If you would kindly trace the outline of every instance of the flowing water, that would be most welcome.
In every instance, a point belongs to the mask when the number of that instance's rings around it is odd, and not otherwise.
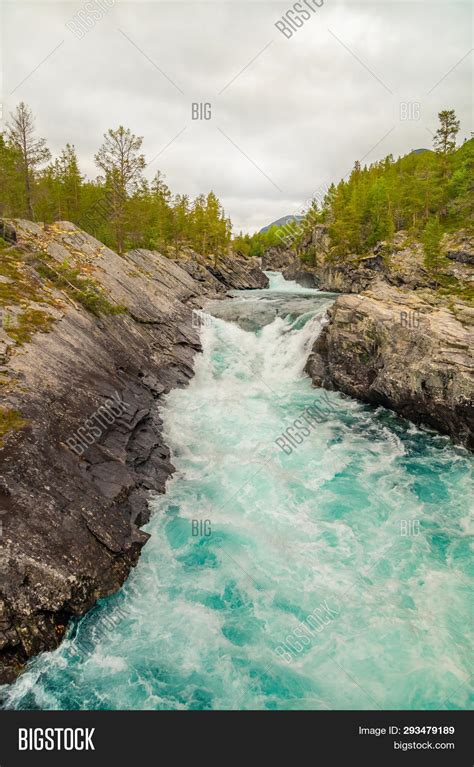
[[[278,709],[469,708],[469,559],[468,500],[472,495],[471,459],[463,448],[453,447],[446,438],[412,426],[384,409],[367,406],[342,395],[314,389],[302,369],[332,296],[285,281],[272,273],[270,290],[239,292],[233,301],[210,308],[219,316],[202,323],[203,352],[196,360],[195,376],[187,388],[170,392],[163,407],[165,432],[177,470],[163,495],[153,500],[153,517],[146,528],[151,535],[139,563],[122,590],[76,623],[59,649],[36,658],[14,685],[3,689],[3,705],[16,708],[167,709]],[[318,417],[291,448],[278,438],[311,405]]]

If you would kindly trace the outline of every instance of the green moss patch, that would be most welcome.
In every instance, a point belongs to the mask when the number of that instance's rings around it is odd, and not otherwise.
[[[2,445],[4,436],[9,432],[19,430],[28,424],[27,422],[20,413],[14,410],[0,407],[0,446]]]
[[[40,283],[31,268],[32,255],[24,252],[15,246],[1,247],[4,242],[0,240],[0,308],[3,309],[14,306],[18,306],[22,309],[9,315],[8,311],[3,311],[3,328],[10,338],[20,345],[29,341],[34,333],[38,331],[46,332],[50,329],[53,319],[50,314],[37,308],[31,308],[31,303],[50,305],[54,303],[49,295],[45,294]]]
[[[474,288],[452,276],[444,275],[439,273],[434,276],[438,284],[436,291],[439,294],[443,296],[452,297],[456,298],[471,306],[474,306]]]
[[[27,264],[30,257],[14,246],[0,250],[0,277],[5,279],[0,281],[0,306],[5,306],[30,301],[41,302],[43,296],[39,289],[39,286],[35,284],[31,274],[28,270]]]
[[[55,287],[62,290],[88,311],[96,316],[118,314],[125,312],[125,307],[113,303],[108,300],[104,291],[94,280],[82,274],[80,270],[71,266],[67,261],[60,263],[53,262],[50,258],[48,261],[44,260],[36,266],[37,272]]]
[[[95,316],[119,314],[124,312],[126,308],[109,301],[103,289],[90,277],[71,265],[66,261],[58,263],[47,253],[25,251],[14,245],[10,245],[0,237],[0,309],[4,309],[3,313],[3,329],[17,345],[28,343],[36,332],[49,332],[55,319],[47,310],[48,306],[57,306],[61,303],[51,292],[50,288],[58,289]],[[19,307],[13,312],[9,313],[8,307]],[[33,303],[40,306],[32,307]]]
[[[49,314],[40,310],[29,308],[15,317],[15,322],[10,325],[4,323],[4,328],[8,335],[19,345],[29,342],[35,332],[48,332],[55,319]]]

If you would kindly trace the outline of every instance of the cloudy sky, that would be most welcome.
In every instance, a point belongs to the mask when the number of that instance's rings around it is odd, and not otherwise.
[[[316,191],[348,174],[356,158],[368,163],[392,153],[395,157],[417,147],[431,147],[439,109],[454,108],[461,121],[461,141],[472,134],[472,10],[470,2],[399,0],[372,2],[325,0],[319,8],[310,0],[310,18],[289,38],[274,25],[293,4],[250,0],[114,2],[110,0],[86,2],[51,2],[14,0],[1,5],[1,97],[4,128],[9,112],[23,99],[34,111],[39,132],[46,137],[54,155],[68,142],[76,144],[83,172],[94,178],[98,173],[93,160],[105,129],[123,124],[144,138],[143,149],[149,165],[145,173],[150,179],[159,168],[173,191],[193,196],[213,189],[222,201],[237,230],[253,231],[285,214],[297,212]],[[192,120],[192,103],[210,103],[211,120]],[[80,23],[93,9],[99,17],[85,33]]]

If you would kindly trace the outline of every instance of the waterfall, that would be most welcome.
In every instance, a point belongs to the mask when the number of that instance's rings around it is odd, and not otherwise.
[[[309,350],[321,327],[331,297],[270,275],[269,291],[241,291],[215,314],[234,313],[239,322],[215,316],[202,328],[203,353],[196,358],[195,375],[188,387],[168,393],[161,406],[165,434],[176,470],[164,495],[153,498],[148,540],[139,563],[122,589],[73,625],[59,650],[36,657],[15,684],[3,691],[7,707],[155,709],[255,708],[364,709],[430,708],[441,707],[448,697],[450,706],[467,708],[469,645],[465,630],[469,594],[466,585],[469,556],[465,497],[469,497],[470,467],[467,451],[451,446],[447,438],[413,427],[382,408],[374,408],[337,393],[314,389],[303,371]],[[258,314],[265,319],[257,328],[249,321]]]

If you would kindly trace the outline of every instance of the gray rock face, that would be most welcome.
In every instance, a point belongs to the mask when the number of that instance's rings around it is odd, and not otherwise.
[[[300,258],[291,262],[282,272],[287,279],[293,279],[304,285],[311,276],[320,289],[333,292],[360,293],[382,278],[390,284],[416,288],[429,286],[434,287],[436,283],[424,270],[422,249],[420,245],[405,247],[403,238],[396,238],[390,249],[386,243],[379,243],[368,256],[349,256],[343,260],[325,260],[328,251],[316,251],[314,265],[305,264]]]
[[[269,251],[268,260],[282,263],[284,265],[273,267],[281,270],[285,278],[294,280],[307,287],[312,279],[314,285],[325,291],[359,293],[368,288],[382,277],[389,284],[413,289],[426,288],[436,288],[437,280],[427,272],[424,262],[424,253],[422,243],[413,241],[407,232],[398,231],[390,242],[380,242],[373,248],[372,252],[363,257],[347,254],[344,259],[335,259],[331,253],[328,231],[324,225],[318,225],[302,239],[298,254],[290,250],[281,252],[275,259]],[[474,287],[474,276],[472,268],[474,261],[474,237],[464,230],[444,236],[441,245],[441,254],[447,256],[442,270],[447,278],[454,278]],[[267,253],[262,261],[267,262]]]
[[[262,267],[264,270],[275,271],[282,271],[288,267],[288,266],[297,259],[296,253],[290,249],[286,249],[282,247],[270,247],[265,253],[262,258]]]
[[[264,288],[268,287],[269,282],[268,278],[263,272],[258,261],[237,256],[225,257],[218,260],[217,264],[208,266],[208,270],[215,278],[229,289]]]
[[[273,247],[268,249],[262,258],[262,266],[264,270],[273,271],[280,271],[286,279],[295,281],[303,287],[316,288],[320,286],[321,282],[320,274],[313,268],[303,262],[294,250],[281,247]]]
[[[355,263],[337,264],[333,265],[329,264],[311,269],[302,265],[299,259],[287,267],[283,272],[284,278],[295,281],[304,286],[308,285],[312,281],[314,286],[322,290],[332,292],[360,292],[369,286],[376,276],[377,272],[364,264]]]
[[[446,255],[450,259],[456,261],[460,263],[473,264],[474,266],[474,253],[470,251],[462,250],[449,250]]]
[[[148,536],[139,529],[148,519],[148,492],[162,492],[173,470],[156,404],[172,387],[185,385],[193,374],[193,357],[200,348],[199,333],[193,326],[192,309],[200,307],[206,297],[217,295],[213,287],[196,280],[182,266],[154,252],[137,250],[122,257],[66,221],[46,228],[24,221],[4,222],[11,239],[28,257],[28,275],[44,296],[43,312],[51,314],[52,324],[48,331],[35,333],[30,342],[20,347],[6,346],[4,353],[6,384],[2,388],[2,409],[19,412],[26,423],[6,435],[0,445],[0,683],[11,682],[31,656],[58,646],[70,618],[88,611],[98,599],[117,591],[134,565]],[[66,291],[45,284],[36,271],[44,253],[61,264],[65,260],[82,269],[102,288],[110,302],[123,306],[122,314],[95,317]],[[254,268],[247,274],[239,263],[234,281],[248,288],[266,278]],[[228,263],[226,276],[232,282],[232,265]]]
[[[474,236],[472,233],[465,230],[460,231],[450,235],[446,235],[443,243],[447,258],[460,264],[465,264],[474,265]]]
[[[411,239],[406,232],[398,232],[391,242],[381,242],[365,257],[347,255],[343,260],[333,258],[327,228],[319,224],[302,239],[298,257],[290,251],[269,252],[263,259],[264,263],[281,269],[285,277],[306,286],[310,277],[320,290],[358,295],[341,295],[329,311],[329,321],[316,341],[306,368],[316,386],[334,388],[371,403],[384,405],[417,423],[426,423],[472,449],[474,445],[473,403],[474,397],[473,374],[473,310],[454,293],[443,298],[437,291],[438,281],[425,270],[423,246]],[[460,284],[464,296],[474,285],[474,237],[466,230],[443,236],[440,252],[447,257],[443,265],[443,279]]]
[[[315,385],[337,389],[367,402],[388,407],[414,422],[427,424],[451,436],[454,441],[474,449],[474,311],[463,304],[439,300],[428,290],[422,297],[414,292],[402,291],[379,282],[372,290],[360,295],[339,296],[329,311],[329,322],[316,340],[306,368]]]
[[[202,256],[189,249],[184,249],[182,253],[177,256],[176,263],[204,287],[207,292],[218,294],[230,289],[255,289],[268,287],[268,279],[262,270],[260,260],[247,258],[234,254],[227,254],[221,255],[216,259],[212,256]]]
[[[180,267],[184,270],[195,280],[200,284],[202,290],[209,294],[222,295],[226,293],[227,287],[212,275],[208,268],[200,262],[193,260],[180,260],[179,263]]]

